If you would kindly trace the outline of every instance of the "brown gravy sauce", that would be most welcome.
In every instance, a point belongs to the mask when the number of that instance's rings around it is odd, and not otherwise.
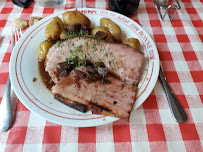
[[[44,61],[38,61],[38,67],[40,75],[41,78],[45,86],[51,91],[51,89],[55,84],[52,80],[50,76],[49,77],[49,73],[45,71]],[[72,84],[78,87],[80,87],[80,85],[78,81],[78,79],[76,79]],[[119,76],[116,75],[110,72],[109,73],[108,75],[110,75],[114,77],[115,78],[120,80]],[[90,83],[92,82],[88,81],[86,82]]]
[[[48,73],[48,72],[45,71],[44,61],[38,61],[38,67],[40,75],[41,78],[45,86],[50,90],[51,90],[52,86],[56,85],[55,84],[52,80]]]

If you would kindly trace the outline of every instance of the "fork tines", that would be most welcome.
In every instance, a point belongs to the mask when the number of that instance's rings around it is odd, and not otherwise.
[[[22,35],[22,31],[20,27],[20,29],[14,28],[16,29],[13,28],[11,29],[12,33],[11,32],[12,40],[12,46],[16,44],[16,43],[20,38]]]

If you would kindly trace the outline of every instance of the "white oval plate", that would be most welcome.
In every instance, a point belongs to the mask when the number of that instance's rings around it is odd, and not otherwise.
[[[39,45],[45,38],[44,32],[47,25],[54,17],[58,16],[62,19],[62,13],[64,12],[60,12],[49,16],[43,19],[28,29],[23,35],[15,47],[14,52],[12,53],[9,70],[10,74],[10,78],[14,89],[17,95],[20,100],[28,109],[50,121],[60,124],[69,126],[80,127],[96,126],[106,124],[115,121],[119,119],[114,117],[99,115],[93,115],[90,111],[86,113],[82,113],[67,106],[55,100],[51,93],[43,84],[39,74],[38,67],[37,49]],[[115,22],[119,25],[122,31],[122,40],[132,37],[140,39],[141,45],[141,50],[145,55],[144,63],[143,67],[137,95],[133,110],[139,107],[146,99],[152,91],[156,83],[158,77],[159,69],[159,58],[156,46],[151,38],[143,28],[138,24],[132,20],[124,16],[117,13],[105,10],[81,8],[77,10],[85,14],[91,21],[91,27],[99,26],[99,20],[104,17],[109,18]],[[33,78],[37,78],[37,82],[33,82]],[[133,118],[133,115],[131,115],[130,122]],[[66,10],[66,11],[76,10],[75,9]]]

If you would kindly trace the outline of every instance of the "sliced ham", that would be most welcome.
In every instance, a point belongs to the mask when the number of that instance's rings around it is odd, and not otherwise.
[[[73,72],[68,76],[63,78],[52,88],[52,92],[58,100],[80,111],[84,112],[88,110],[89,109],[91,109],[93,113],[97,114],[101,114],[114,116],[122,118],[128,120],[133,106],[136,93],[136,86],[130,85],[127,84],[109,75],[106,79],[110,80],[112,82],[109,84],[103,84],[99,81],[92,82],[88,82],[84,79],[80,79],[77,83],[77,85],[75,85],[75,76],[76,76],[74,72]]]
[[[104,41],[93,38],[87,37],[75,37],[67,40],[58,45],[59,44],[54,45],[49,51],[46,57],[45,64],[45,69],[49,74],[52,79],[56,84],[53,86],[52,91],[56,99],[71,107],[76,109],[82,112],[86,112],[87,110],[91,110],[93,114],[100,114],[119,117],[124,119],[129,120],[130,115],[134,102],[137,91],[137,86],[139,82],[140,72],[143,62],[144,54],[129,46],[124,44],[113,43],[109,43]],[[112,83],[108,84],[102,84],[100,80],[89,82],[87,78],[82,78],[78,79],[76,69],[70,69],[74,71],[69,73],[57,69],[64,69],[60,67],[66,66],[66,60],[72,56],[76,56],[80,58],[80,59],[84,58],[89,61],[93,63],[99,62],[103,62],[110,74],[104,77]],[[86,69],[80,67],[79,70]],[[59,75],[59,71],[61,72]]]
[[[102,40],[94,39],[96,38],[84,37],[75,37],[67,40],[63,42],[59,45],[55,45],[51,48],[50,49],[46,57],[45,65],[46,67],[45,69],[49,74],[55,83],[58,83],[60,79],[57,74],[57,67],[59,63],[65,62],[68,57],[69,59],[72,55],[76,55],[80,57],[78,58],[85,58],[93,62],[99,62],[99,61],[103,62],[110,72],[114,73],[114,74],[122,80],[128,82],[132,84],[136,84],[139,82],[140,70],[142,66],[144,55],[143,53],[127,45],[123,44],[113,43],[109,43]]]

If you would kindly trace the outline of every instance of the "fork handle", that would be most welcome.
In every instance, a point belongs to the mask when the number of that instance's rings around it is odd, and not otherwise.
[[[172,91],[168,83],[169,82],[167,82],[161,67],[160,66],[159,79],[160,80],[166,94],[168,100],[169,106],[171,110],[172,114],[174,118],[177,122],[181,122],[181,123],[186,121],[187,120],[187,116],[184,110],[180,104],[176,97]]]
[[[7,83],[6,86],[3,97],[1,102],[0,109],[0,131],[3,132],[7,131],[11,126],[14,118],[16,106],[17,105],[17,101],[16,101],[17,99],[15,94],[11,86],[10,78],[8,77]]]

